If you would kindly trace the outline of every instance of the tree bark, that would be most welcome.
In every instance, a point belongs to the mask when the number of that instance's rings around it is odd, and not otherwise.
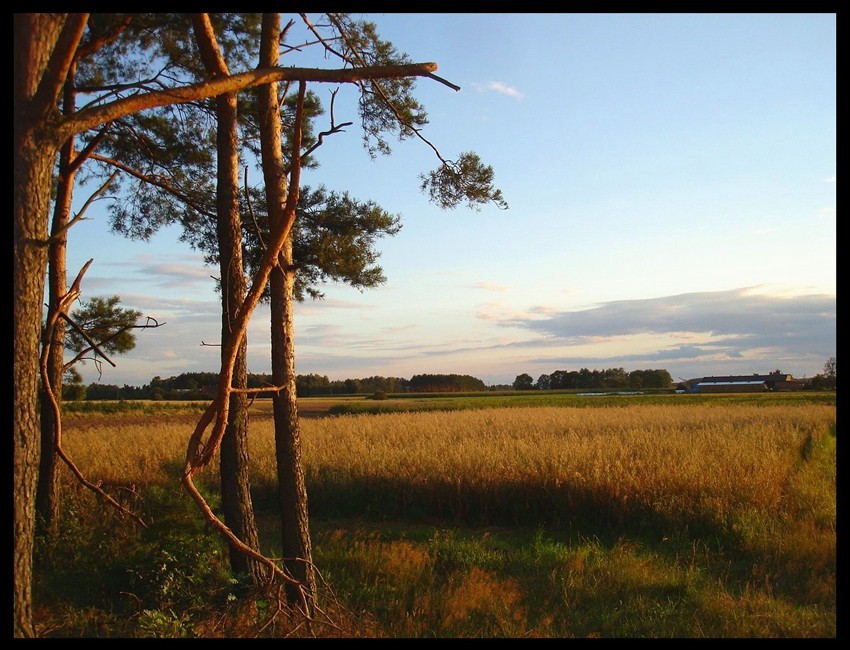
[[[315,597],[315,582],[309,528],[306,485],[301,456],[301,434],[297,403],[293,312],[294,302],[294,273],[291,269],[292,259],[292,240],[288,238],[280,257],[280,264],[272,273],[270,280],[271,310],[271,342],[272,380],[274,385],[286,387],[273,397],[275,433],[275,442],[279,498],[281,509],[281,538],[285,567],[290,574],[305,586],[305,591]],[[291,585],[287,585],[289,602],[297,602],[298,593]]]
[[[14,330],[13,373],[14,392],[13,405],[13,502],[15,543],[13,553],[13,633],[15,637],[35,637],[32,615],[32,585],[35,501],[40,455],[40,420],[38,407],[40,335],[47,259],[47,230],[53,162],[61,140],[56,136],[55,95],[48,90],[62,65],[55,55],[61,49],[57,44],[78,39],[85,21],[79,17],[69,20],[67,14],[14,14],[13,154],[14,176],[14,234],[13,326]]]
[[[238,198],[238,164],[236,116],[237,102],[235,93],[217,97],[218,134],[218,236],[222,287],[222,350],[231,336],[233,315],[237,307],[245,300],[246,282],[243,270],[241,238],[242,237]],[[220,464],[220,475],[223,511],[226,523],[245,544],[259,551],[260,545],[250,490],[249,467],[247,395],[243,392],[235,392],[230,395],[229,421],[222,440]],[[261,584],[268,576],[266,568],[234,548],[230,547],[231,570],[235,573],[249,573],[255,584]],[[247,388],[247,336],[240,344],[235,363],[232,385],[236,388]]]
[[[17,188],[50,188],[53,152],[34,146],[33,138],[26,138],[15,150],[15,194],[26,193],[25,197],[16,197],[14,261],[15,265],[13,318],[14,326],[13,378],[14,386],[13,421],[14,487],[13,495],[14,509],[14,633],[16,637],[35,636],[32,621],[32,556],[34,540],[35,497],[40,459],[40,438],[38,358],[40,343],[41,306],[44,293],[44,282],[47,253],[46,247],[33,243],[46,240],[46,219],[28,218],[30,214],[48,214],[49,192],[32,189],[28,192]]]
[[[301,461],[301,437],[297,410],[292,316],[294,277],[292,267],[292,242],[290,233],[278,258],[279,263],[270,275],[271,317],[271,363],[273,384],[284,387],[273,399],[279,498],[281,509],[281,540],[285,571],[301,583],[310,607],[315,600],[316,583],[309,530],[306,486]],[[287,196],[287,184],[281,144],[281,120],[278,109],[277,84],[273,83],[258,90],[261,138],[261,154],[271,229],[273,233],[285,227],[284,207]],[[263,15],[260,66],[276,66],[278,59],[279,14],[273,13]],[[295,585],[286,584],[288,602],[299,602],[300,595]],[[292,186],[288,192],[297,192],[299,188]]]

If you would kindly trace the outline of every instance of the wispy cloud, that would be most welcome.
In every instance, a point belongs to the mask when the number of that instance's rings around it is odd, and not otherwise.
[[[493,91],[513,97],[516,99],[521,99],[524,95],[515,88],[503,82],[497,81],[492,81],[484,83],[477,82],[472,85],[481,92],[489,91]]]
[[[824,178],[823,181],[829,183],[835,183],[836,181],[836,177],[835,175]]]
[[[474,289],[479,289],[487,291],[498,292],[506,292],[510,290],[508,286],[486,281],[480,281],[467,286]]]
[[[771,349],[775,357],[810,354],[826,358],[834,355],[836,343],[836,297],[829,294],[785,296],[756,293],[750,287],[726,291],[691,293],[650,299],[607,302],[593,309],[554,312],[541,319],[539,310],[536,314],[506,314],[501,325],[522,328],[541,335],[541,345],[569,347],[637,337],[653,337],[664,343],[655,352],[614,357],[619,360],[638,359],[679,359],[718,354],[731,358],[752,354],[754,350]],[[495,321],[496,312],[491,310],[486,316]],[[525,341],[522,347],[528,347],[533,342]],[[687,339],[694,340],[692,344],[682,344]]]

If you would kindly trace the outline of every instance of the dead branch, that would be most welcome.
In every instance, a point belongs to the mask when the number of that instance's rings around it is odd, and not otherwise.
[[[443,165],[450,166],[449,162],[444,159],[437,147],[421,134],[421,130],[415,127],[403,119],[393,103],[389,99],[381,86],[377,81],[377,77],[362,80],[369,82],[387,106],[394,114],[398,122],[410,131],[426,145],[431,148]],[[346,33],[336,16],[332,14],[326,14],[338,31],[357,61],[351,61],[345,56],[326,45],[326,49],[353,65],[358,62],[360,67],[365,67],[366,63],[354,45],[347,38]],[[458,92],[461,88],[436,75],[432,71],[422,74],[450,87]],[[314,33],[319,36],[315,29],[309,22],[304,13],[302,17]]]
[[[354,122],[345,122],[338,125],[335,124],[334,111],[334,105],[336,96],[338,89],[331,92],[330,115],[330,129],[319,133],[318,135],[317,142],[307,150],[301,154],[303,159],[311,154],[323,144],[324,138],[326,136],[341,132],[344,132],[344,127],[351,126]]]
[[[265,250],[266,246],[265,242],[263,241],[262,232],[257,222],[253,209],[250,197],[248,178],[248,166],[244,166],[244,182],[246,202],[250,216],[254,225],[261,248]]]
[[[116,338],[122,333],[131,329],[138,329],[159,328],[167,323],[160,323],[154,318],[150,316],[146,316],[146,323],[141,325],[136,324],[119,329],[96,345],[93,345],[89,336],[66,314],[63,312],[59,314],[80,333],[90,343],[90,347],[83,350],[68,362],[64,364],[64,369],[66,370],[80,361],[86,360],[86,355],[94,350],[96,353],[92,359],[96,364],[100,363],[97,357],[98,354],[107,359],[111,365],[116,366],[105,355],[98,346],[102,346]]]
[[[89,343],[90,347],[80,355],[86,354],[90,351],[94,351],[107,361],[111,366],[116,367],[116,364],[110,359],[106,355],[100,348],[100,344],[96,342],[83,330],[81,326],[74,321],[69,315],[62,310],[58,310],[58,315],[60,316],[68,323]]]
[[[116,170],[101,186],[101,187],[90,196],[77,214],[64,225],[55,232],[51,236],[46,242],[47,245],[65,241],[66,237],[65,234],[69,228],[79,221],[84,220],[83,216],[85,212],[95,199],[103,193],[119,172]]]
[[[101,363],[98,355],[105,357],[100,348],[94,348],[90,346],[76,354],[73,359],[63,364],[62,369],[66,370],[81,361],[93,361],[100,374]],[[152,316],[146,316],[147,322],[143,325],[131,325],[127,327],[123,327],[101,341],[98,345],[102,346],[118,336],[121,333],[131,329],[145,329],[161,327],[166,323],[161,323]],[[74,327],[78,331],[83,333],[77,324],[70,320],[63,311],[61,316]],[[90,360],[86,355],[94,350],[96,353]],[[153,320],[153,325],[150,324]]]
[[[48,366],[48,359],[49,345],[45,345],[42,349],[40,360],[40,371],[43,389],[49,400],[53,413],[53,446],[56,453],[66,464],[82,485],[99,495],[108,503],[120,512],[134,519],[143,527],[147,527],[141,517],[116,501],[99,486],[87,480],[79,469],[63,450],[61,443],[61,411],[50,381]],[[53,337],[53,332],[60,316],[79,296],[81,292],[80,286],[83,276],[94,259],[90,259],[80,271],[71,287],[64,295],[59,298],[57,309],[49,311],[45,332],[45,340],[50,341]]]

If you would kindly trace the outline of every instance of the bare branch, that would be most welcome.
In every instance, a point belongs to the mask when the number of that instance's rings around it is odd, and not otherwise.
[[[375,78],[369,79],[369,81],[376,92],[395,116],[398,122],[413,133],[425,144],[431,148],[437,157],[444,165],[448,166],[449,164],[442,156],[437,147],[433,144],[421,134],[421,129],[415,127],[405,120],[402,117],[395,106],[387,96],[382,87]],[[343,39],[362,65],[365,65],[365,61],[353,45],[346,37],[346,32],[335,15],[327,14],[329,18],[341,35]],[[435,79],[452,87],[453,85],[438,77],[429,72],[424,75]]]
[[[91,195],[77,214],[53,234],[47,242],[49,243],[65,241],[65,233],[76,223],[84,219],[84,213],[97,197],[103,193],[118,174],[117,169],[101,186],[98,190]]]
[[[424,75],[435,80],[449,87],[454,90],[459,92],[461,89],[461,87],[454,84],[443,78],[436,75],[432,73],[428,73]]]
[[[262,236],[262,232],[256,219],[250,197],[248,181],[248,166],[244,166],[244,181],[246,201],[250,216],[252,220],[261,248],[265,251],[266,245]]]
[[[351,126],[354,122],[345,122],[335,126],[334,119],[334,106],[337,90],[333,90],[331,94],[330,119],[331,127],[328,131],[319,132],[316,143],[306,151],[301,154],[303,159],[311,154],[322,145],[325,136],[341,132],[344,132],[344,127]]]
[[[343,35],[331,39],[327,39],[319,33],[316,27],[314,26],[305,13],[299,13],[302,19],[308,28],[316,37],[318,42],[320,42],[327,51],[344,61],[351,63],[342,53],[334,49],[328,44],[328,40],[345,40]]]
[[[293,27],[295,23],[294,19],[290,19],[284,27],[280,31],[278,39],[278,45],[282,44],[285,39],[288,32]]]
[[[94,351],[110,364],[111,366],[116,367],[116,364],[103,353],[98,343],[94,341],[82,327],[78,324],[63,310],[59,312],[59,315],[75,329],[89,344],[91,347],[81,354],[84,354],[90,351]]]
[[[138,329],[159,328],[167,323],[160,323],[153,317],[147,315],[145,324],[141,325],[137,324],[120,329],[99,343],[102,346],[129,329]],[[97,354],[102,354],[98,348],[94,357],[88,359],[86,355],[93,351],[92,346],[81,351],[69,361],[63,364],[63,371],[73,366],[77,363],[84,360],[93,360],[97,367],[100,374],[100,361]],[[150,324],[152,320],[154,324]]]
[[[147,527],[141,517],[120,504],[99,486],[86,479],[79,469],[62,449],[61,440],[61,411],[49,378],[48,361],[49,344],[42,347],[40,362],[40,367],[42,386],[47,396],[53,411],[54,428],[53,433],[53,444],[55,452],[68,466],[80,483],[100,496],[108,503],[120,512],[133,518],[143,527]],[[91,258],[80,271],[70,289],[58,301],[57,310],[49,312],[45,332],[45,340],[50,341],[53,337],[53,332],[60,316],[67,317],[64,313],[79,296],[81,292],[80,286],[83,276],[93,261]]]

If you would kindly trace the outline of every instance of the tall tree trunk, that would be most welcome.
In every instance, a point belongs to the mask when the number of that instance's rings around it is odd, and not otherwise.
[[[14,14],[14,105],[13,147],[14,169],[14,253],[13,310],[14,346],[12,367],[14,388],[13,405],[13,510],[14,514],[13,587],[13,633],[15,637],[35,637],[32,616],[32,592],[35,497],[40,457],[40,421],[38,408],[40,335],[47,260],[47,235],[52,167],[59,145],[52,128],[53,97],[43,98],[37,92],[51,54],[66,20],[66,14]]]
[[[51,312],[58,309],[59,301],[67,291],[67,237],[64,230],[70,219],[76,166],[72,167],[74,152],[74,138],[70,137],[59,152],[59,170],[51,231],[52,240],[48,250],[48,307]],[[58,479],[59,461],[56,449],[54,412],[43,385],[41,388],[41,451],[36,500],[36,530],[47,536],[55,535],[58,527],[59,511],[59,484]],[[64,363],[65,321],[61,318],[56,321],[50,341],[42,341],[48,347],[47,367],[51,391],[61,405]],[[64,87],[63,114],[70,115],[75,111],[75,92],[73,88],[74,70],[72,65]]]
[[[247,283],[244,273],[242,250],[242,229],[238,198],[239,180],[238,102],[236,92],[216,97],[217,137],[217,232],[220,267],[222,311],[222,329],[221,338],[223,358],[232,334],[235,312],[244,301],[247,291]],[[220,472],[221,497],[225,523],[241,541],[259,552],[259,536],[250,492],[247,397],[243,392],[233,392],[229,398],[229,418],[221,443]],[[206,14],[194,14],[192,18],[201,57],[207,70],[216,75],[228,75],[229,71],[219,49],[213,29]],[[269,576],[267,568],[231,545],[229,552],[231,569],[234,574],[249,574],[256,585],[262,584]],[[232,387],[247,388],[247,335],[239,346],[233,369]]]
[[[310,608],[315,599],[316,584],[309,530],[306,487],[301,462],[301,442],[296,400],[294,350],[292,339],[293,271],[291,267],[291,234],[279,258],[279,266],[273,270],[270,279],[271,309],[271,362],[273,383],[284,388],[273,398],[275,430],[275,440],[282,533],[281,539],[285,570],[302,584]],[[284,227],[283,207],[286,203],[287,187],[281,140],[281,120],[278,108],[277,83],[272,83],[258,90],[261,137],[261,153],[271,231],[277,232]],[[278,40],[280,32],[280,14],[272,13],[263,16],[259,66],[276,66],[278,62]],[[297,586],[286,584],[287,597],[290,603],[301,602]]]
[[[237,99],[235,93],[217,97],[218,137],[217,233],[219,248],[222,289],[222,351],[231,337],[233,315],[246,296],[246,281],[243,270],[241,222],[238,199]],[[245,544],[259,551],[259,539],[250,490],[249,465],[247,396],[242,391],[230,394],[229,419],[221,444],[220,473],[222,504],[226,524]],[[231,570],[235,573],[249,573],[255,584],[261,584],[269,574],[264,566],[232,547],[230,551]],[[237,388],[247,388],[247,336],[240,345],[234,366],[232,385]]]

